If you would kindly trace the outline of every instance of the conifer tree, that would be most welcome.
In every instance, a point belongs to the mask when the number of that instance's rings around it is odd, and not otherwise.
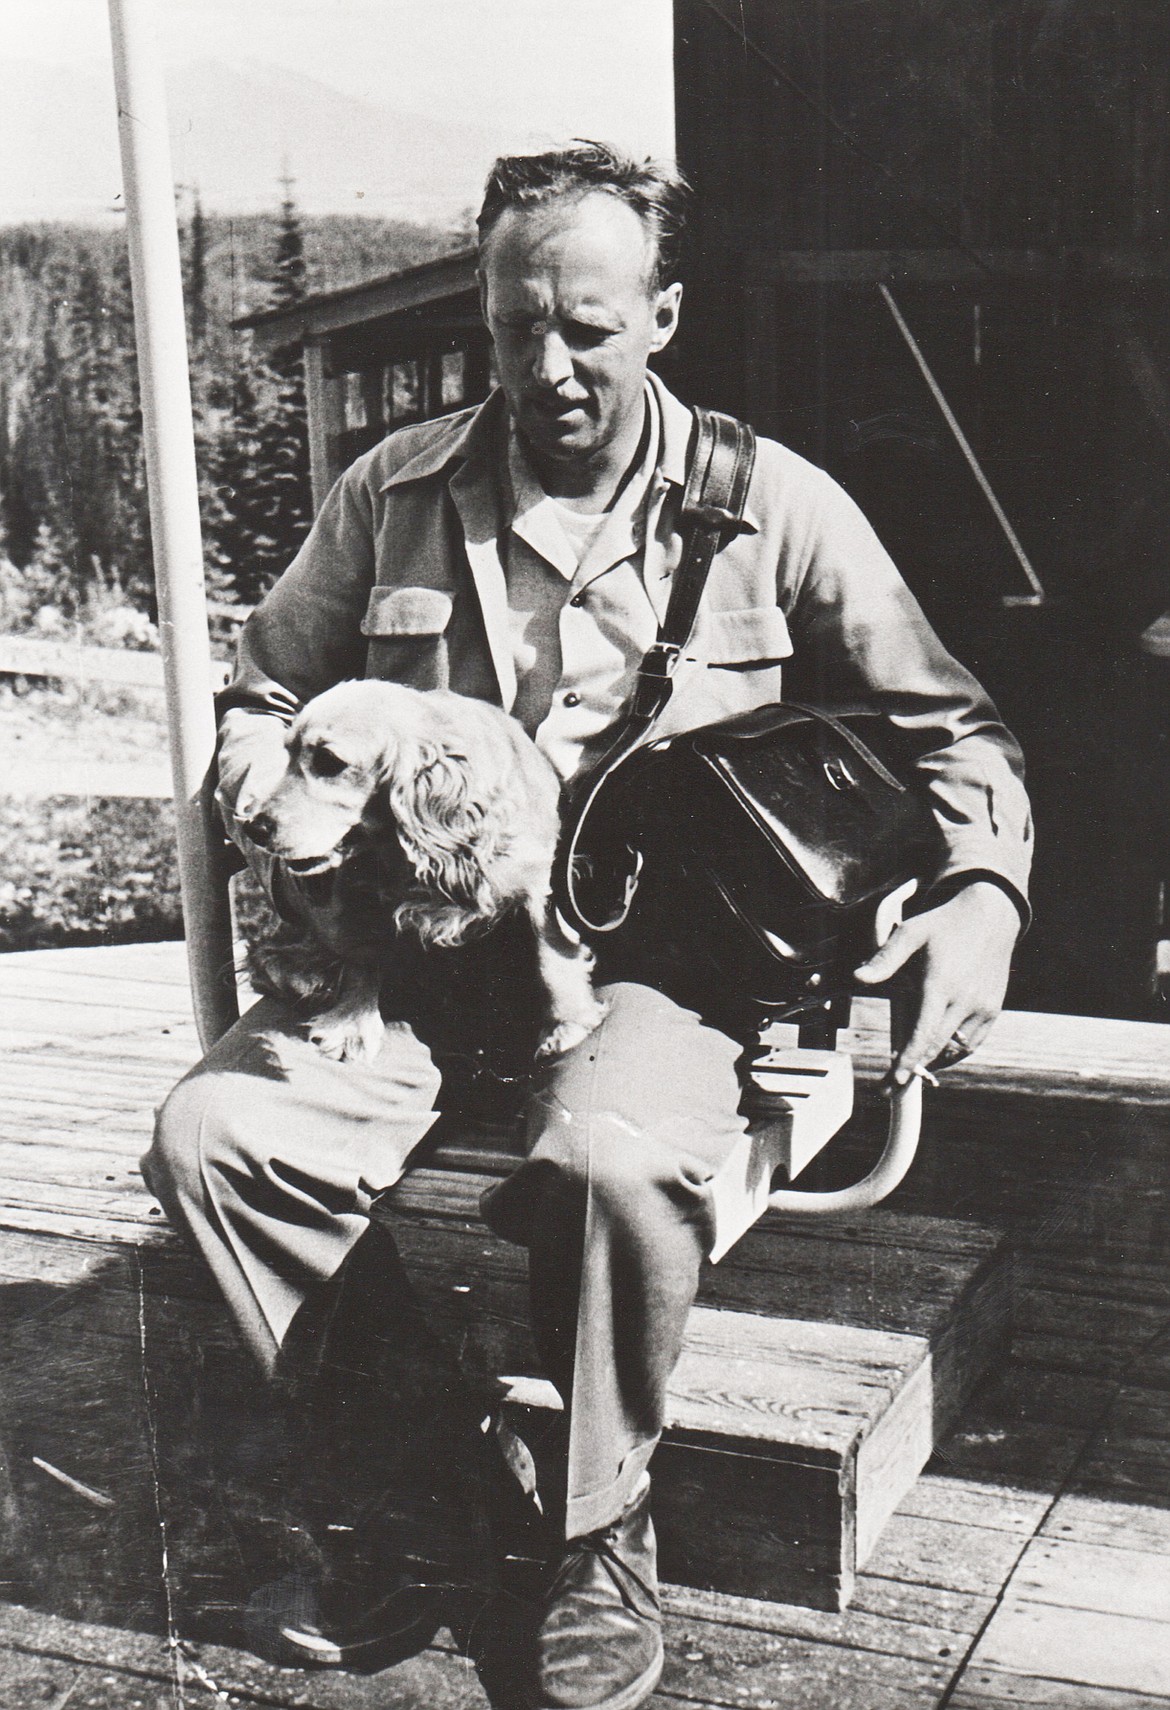
[[[254,532],[246,579],[255,590],[254,598],[263,593],[294,557],[312,522],[312,504],[303,354],[296,344],[275,349],[266,361],[257,362],[254,381],[257,410],[257,456],[254,498],[250,506]],[[271,307],[289,307],[307,294],[302,225],[292,195],[292,180],[286,173],[273,262],[269,278]]]
[[[193,203],[187,238],[186,294],[189,330],[193,348],[201,346],[207,334],[207,254],[208,242],[207,225],[198,188],[193,191]]]
[[[230,409],[206,452],[207,477],[204,502],[205,554],[209,583],[246,605],[254,604],[264,591],[278,546],[266,533],[267,515],[257,476],[260,463],[260,425],[252,362],[243,359],[236,368]]]
[[[294,181],[286,171],[281,183],[284,191],[278,220],[278,233],[270,279],[270,306],[274,308],[289,306],[301,300],[307,292],[303,231],[292,193]]]

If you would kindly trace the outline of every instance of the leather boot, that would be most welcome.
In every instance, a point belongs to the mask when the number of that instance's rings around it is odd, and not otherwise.
[[[607,1528],[567,1541],[561,1563],[549,1590],[544,1616],[535,1638],[534,1675],[528,1697],[529,1710],[634,1710],[652,1694],[660,1678],[664,1659],[654,1531],[649,1510],[649,1479],[619,1518]]]
[[[465,1381],[449,1343],[419,1307],[389,1234],[374,1224],[351,1253],[313,1383],[306,1438],[306,1480],[314,1516],[309,1529],[318,1546],[318,1573],[265,1589],[286,1600],[284,1618],[276,1620],[278,1658],[285,1662],[363,1671],[380,1669],[423,1648],[464,1606],[491,1596],[497,1581],[501,1539],[541,1516],[525,1496],[506,1459],[504,1439],[484,1428],[492,1403]]]

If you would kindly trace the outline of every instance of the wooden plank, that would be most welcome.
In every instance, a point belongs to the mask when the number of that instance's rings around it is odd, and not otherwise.
[[[169,768],[165,763],[151,764],[138,761],[82,761],[53,757],[49,763],[44,759],[6,764],[4,780],[6,792],[22,799],[93,798],[106,799],[169,800],[173,798],[173,782]]]
[[[9,1211],[30,1210],[42,1205],[47,1210],[97,1218],[115,1219],[138,1224],[153,1219],[150,1209],[153,1202],[143,1185],[129,1186],[124,1190],[104,1184],[92,1188],[67,1181],[45,1182],[10,1179],[5,1183],[4,1201],[0,1206],[0,1217],[6,1216]]]
[[[171,1030],[166,1027],[144,1027],[140,1021],[135,1026],[135,1010],[149,1011],[152,1005],[128,1006],[123,1010],[101,1007],[82,1001],[56,1002],[30,997],[0,997],[0,1028],[11,1050],[38,1050],[52,1044],[76,1043],[79,1050],[98,1047],[104,1055],[123,1049],[129,1034],[133,1055],[142,1056],[148,1052],[155,1040],[166,1037]],[[198,1057],[197,1049],[183,1052],[182,1061],[185,1068]],[[177,1056],[174,1045],[168,1052],[155,1047],[159,1056]]]
[[[107,1261],[107,1254],[90,1243],[80,1243],[52,1236],[0,1230],[0,1277],[6,1282],[41,1282],[57,1286],[73,1285],[90,1279]]]
[[[937,1418],[933,1405],[935,1378],[933,1361],[929,1355],[902,1386],[885,1416],[858,1442],[855,1476],[856,1496],[854,1563],[859,1567],[867,1562],[888,1519],[930,1458],[934,1446]],[[981,1371],[983,1366],[973,1364],[972,1371]]]
[[[958,1627],[870,1613],[864,1609],[830,1612],[673,1585],[664,1587],[664,1604],[668,1617],[677,1622],[699,1619],[726,1627],[736,1627],[758,1632],[769,1632],[821,1643],[839,1644],[854,1649],[933,1662],[945,1653],[953,1655],[962,1641],[974,1635],[978,1622]]]
[[[853,1392],[858,1417],[876,1424],[909,1373],[922,1366],[928,1349],[925,1337],[852,1325],[824,1278],[832,1263],[804,1259],[820,1284],[815,1302],[804,1302],[808,1317],[788,1317],[787,1307],[800,1291],[791,1289],[791,1270],[778,1254],[776,1265],[777,1294],[767,1315],[711,1307],[705,1287],[693,1315],[688,1340],[691,1363],[679,1368],[672,1422],[688,1430],[708,1404],[703,1398],[709,1367],[718,1379],[720,1362],[734,1361],[745,1395],[771,1371],[802,1385],[792,1408],[778,1402],[763,1409],[750,1400],[728,1404],[727,1430],[746,1439],[768,1441],[793,1430],[792,1411],[808,1410],[799,1435],[784,1440],[819,1442],[825,1429],[834,1440],[844,1441],[839,1426],[818,1422],[816,1389],[827,1382],[832,1410],[844,1403],[846,1387]],[[491,1290],[509,1277],[518,1283],[524,1278],[523,1260],[516,1250],[494,1243],[481,1227],[419,1226],[392,1216],[387,1221],[409,1270],[437,1293],[456,1285],[469,1291],[468,1311],[487,1311]],[[935,1299],[929,1311],[938,1319],[946,1316],[946,1308]],[[465,1178],[475,1184],[466,1208],[478,1202],[479,1178]],[[994,1321],[978,1307],[981,1326]]]
[[[337,437],[344,427],[344,414],[341,397],[341,385],[326,375],[324,341],[320,338],[309,338],[304,343],[304,369],[309,436],[310,470],[313,511],[318,512],[339,472],[334,453]]]
[[[120,1137],[95,1127],[86,1140],[83,1130],[67,1131],[56,1139],[42,1143],[9,1139],[0,1129],[0,1176],[6,1181],[65,1183],[84,1188],[99,1188],[108,1181],[126,1182],[127,1177],[142,1178],[137,1163],[150,1128],[139,1135],[121,1134],[121,1146],[110,1143]]]
[[[1131,1692],[1170,1696],[1170,1625],[1132,1615],[1053,1606],[1010,1595],[994,1616],[971,1659],[971,1669],[992,1668]]]
[[[56,1235],[103,1244],[132,1245],[142,1244],[167,1246],[179,1244],[179,1237],[165,1222],[160,1209],[148,1221],[137,1215],[126,1217],[74,1210],[57,1211],[41,1201],[30,1204],[0,1204],[0,1230]]]
[[[1170,1698],[1095,1687],[1063,1678],[1051,1680],[981,1668],[965,1672],[961,1684],[949,1702],[952,1710],[1059,1710],[1170,1710]]]
[[[1165,1553],[1091,1545],[1047,1537],[1031,1540],[1012,1578],[1012,1592],[1017,1599],[1100,1613],[1126,1615],[1170,1624],[1170,1570]],[[1170,1651],[1170,1629],[1165,1640]]]
[[[1062,277],[1073,253],[1088,275],[1110,279],[1161,278],[1163,270],[1144,248],[1095,248],[1088,250],[980,248],[947,246],[931,248],[807,249],[752,249],[746,257],[746,278],[754,285],[848,284],[855,285],[904,282],[942,284],[969,283],[986,289],[989,279],[1046,282]]]
[[[1002,1585],[1013,1569],[1022,1549],[1022,1541],[1013,1534],[946,1520],[894,1513],[867,1564],[867,1575],[904,1582],[930,1585],[953,1591],[979,1593],[989,1585]]]
[[[486,1700],[474,1672],[463,1658],[435,1647],[374,1677],[282,1669],[224,1645],[185,1641],[177,1651],[163,1638],[106,1625],[69,1619],[9,1604],[0,1606],[0,1649],[4,1670],[0,1679],[46,1679],[55,1686],[79,1674],[80,1683],[71,1702],[110,1710],[147,1704],[256,1703],[310,1710],[451,1710],[481,1710]],[[114,1676],[116,1695],[86,1695],[90,1685],[102,1686],[106,1676]],[[25,1703],[53,1710],[53,1699],[4,1699],[14,1709]]]
[[[692,1312],[685,1351],[671,1383],[668,1419],[673,1429],[758,1445],[781,1444],[843,1455],[889,1408],[910,1374],[925,1362],[929,1348],[924,1338],[841,1324],[720,1310],[699,1304]],[[525,1264],[521,1251],[493,1241],[484,1231],[423,1230],[394,1224],[393,1228],[404,1263],[421,1295],[438,1306],[458,1287],[466,1323],[463,1333],[494,1363],[517,1358],[521,1370],[532,1369],[515,1327],[524,1323]],[[822,1313],[831,1318],[831,1302],[822,1301]]]
[[[74,946],[10,953],[4,958],[5,979],[40,978],[52,971],[72,971],[87,978],[137,983],[145,979],[173,987],[183,1003],[187,985],[185,948],[176,941],[164,940],[102,947]]]
[[[0,633],[0,676],[40,677],[82,683],[89,682],[148,690],[164,689],[162,655],[151,651],[113,649]],[[213,693],[223,687],[230,677],[230,667],[223,661],[211,661],[210,682]]]
[[[895,1620],[907,1620],[966,1635],[974,1635],[985,1622],[995,1604],[988,1585],[979,1594],[872,1575],[867,1568],[858,1575],[849,1613],[869,1613]]]
[[[91,1030],[103,1025],[107,1031],[125,1019],[143,1017],[158,1018],[160,1001],[165,1001],[177,1017],[184,1017],[184,1008],[175,1001],[168,986],[152,987],[146,982],[122,982],[113,988],[103,980],[64,970],[35,979],[4,982],[5,1003],[34,1003],[52,1015],[72,1015],[77,1011],[89,1011]]]
[[[115,1094],[124,1087],[133,1087],[139,1080],[158,1075],[148,1063],[138,1062],[132,1054],[120,1052],[95,1063],[75,1054],[70,1044],[62,1046],[47,1046],[38,1051],[10,1052],[0,1057],[0,1084],[19,1086],[92,1084],[96,1090],[104,1088]],[[160,1031],[159,1035],[147,1034],[146,1038],[169,1037]],[[129,1043],[133,1043],[135,1036],[132,1032]]]
[[[928,1473],[917,1479],[898,1505],[898,1512],[905,1516],[959,1523],[1010,1533],[1019,1538],[1030,1539],[1052,1503],[1049,1494]]]
[[[925,1365],[928,1351],[920,1339],[852,1327],[723,1312],[697,1306],[691,1312],[685,1348],[669,1387],[668,1422],[675,1430],[713,1432],[725,1440],[760,1444],[775,1443],[848,1453],[891,1407],[911,1374]]]
[[[766,1454],[723,1453],[716,1438],[683,1442],[668,1434],[654,1458],[654,1509],[659,1540],[659,1568],[665,1579],[697,1587],[833,1611],[847,1605],[853,1588],[853,1487],[850,1461],[810,1448],[788,1450],[777,1444]]]
[[[702,1304],[824,1321],[828,1318],[872,1328],[921,1335],[935,1334],[947,1318],[954,1294],[979,1278],[981,1263],[998,1250],[999,1236],[978,1226],[884,1211],[856,1219],[810,1223],[793,1218],[767,1217],[716,1267],[704,1267],[699,1289]],[[384,1201],[388,1227],[395,1233],[404,1212],[413,1226],[438,1232],[461,1224],[468,1240],[483,1239],[477,1204],[486,1184],[483,1175],[415,1169]]]
[[[59,1155],[66,1153],[80,1156],[89,1151],[99,1150],[117,1154],[123,1158],[143,1150],[143,1135],[150,1133],[150,1118],[136,1113],[133,1120],[120,1120],[112,1127],[96,1121],[91,1125],[43,1126],[36,1132],[27,1120],[0,1122],[0,1148],[10,1148],[9,1162],[14,1174],[22,1159],[27,1168],[19,1173],[35,1177],[51,1167],[51,1162],[35,1168],[38,1159],[63,1161]]]
[[[140,1116],[144,1101],[143,1096],[116,1096],[96,1090],[88,1101],[84,1101],[81,1087],[74,1090],[60,1088],[55,1097],[52,1092],[21,1088],[16,1092],[0,1088],[3,1099],[3,1121],[0,1125],[0,1133],[36,1136],[38,1119],[50,1114],[55,1123],[64,1123],[69,1130],[81,1130],[95,1121],[132,1120]]]
[[[946,1072],[946,1090],[978,1090],[1042,1094],[1046,1097],[1129,1098],[1138,1102],[1164,1101],[1170,1089],[1170,1058],[1164,1024],[1026,1011],[1005,1011],[976,1055]],[[854,1053],[856,1067],[869,1078],[884,1073],[888,1063],[888,1006],[882,999],[855,999],[849,1029],[840,1036],[840,1048]]]
[[[756,1632],[691,1618],[685,1622],[680,1642],[669,1644],[661,1691],[666,1697],[676,1696],[688,1702],[732,1703],[788,1710],[826,1710],[826,1706],[865,1706],[865,1710],[904,1710],[911,1705],[932,1710],[951,1672],[945,1659],[904,1659],[822,1642],[810,1645],[803,1640],[769,1632]]]

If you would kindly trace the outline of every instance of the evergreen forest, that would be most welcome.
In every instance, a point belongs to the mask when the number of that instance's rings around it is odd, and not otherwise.
[[[128,260],[125,229],[42,223],[0,229],[0,630],[87,636],[106,645],[151,646],[155,640],[153,578]],[[356,216],[300,217],[287,184],[282,204],[271,216],[229,217],[206,213],[189,193],[180,223],[205,563],[211,608],[253,605],[293,556],[309,525],[311,513],[302,366],[296,348],[263,360],[232,321],[251,311],[291,304],[311,290],[331,289],[397,270],[459,246],[466,234]]]

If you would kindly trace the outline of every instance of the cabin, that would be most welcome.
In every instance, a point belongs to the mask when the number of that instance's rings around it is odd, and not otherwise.
[[[1166,1385],[1170,1339],[1170,1054],[1166,1012],[1170,685],[1168,227],[1170,216],[1170,11],[1142,0],[942,8],[927,0],[674,0],[678,155],[696,190],[683,335],[663,358],[663,376],[685,398],[738,412],[833,472],[868,512],[941,634],[989,686],[1027,750],[1038,825],[1037,916],[992,1040],[927,1096],[925,1145],[909,1177],[879,1208],[822,1223],[771,1212],[703,1279],[655,1472],[669,1645],[662,1700],[864,1710],[1150,1710],[1170,1705]],[[271,1452],[274,1429],[207,1273],[168,1230],[137,1169],[154,1106],[199,1053],[181,945],[151,945],[0,957],[5,1183],[0,1194],[0,1572],[0,1702],[311,1704],[503,1705],[532,1566],[517,1538],[498,1603],[469,1603],[426,1651],[371,1681],[306,1675],[259,1656],[250,1594],[271,1564],[282,1511]],[[303,347],[315,500],[385,431],[482,400],[495,381],[469,251],[241,321],[261,348]],[[420,1166],[378,1204],[425,1308],[494,1373],[516,1429],[544,1431],[557,1407],[525,1334],[523,1255],[493,1240],[476,1214],[479,1191],[516,1161],[507,1137],[444,1125]],[[855,1062],[856,1115],[796,1184],[830,1191],[867,1169],[881,1143],[888,1009],[857,999],[839,1043]],[[403,1484],[392,1513],[424,1533],[444,1525],[436,1495]],[[425,1373],[431,1352],[413,1343],[401,1356]]]

